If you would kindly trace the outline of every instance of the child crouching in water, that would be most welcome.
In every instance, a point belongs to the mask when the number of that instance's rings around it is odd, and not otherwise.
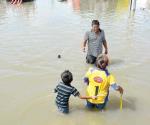
[[[79,92],[75,87],[71,86],[71,82],[73,81],[73,77],[71,72],[68,70],[64,71],[61,75],[62,82],[60,82],[56,87],[54,91],[55,91],[55,94],[57,91],[56,104],[57,106],[59,111],[63,113],[69,113],[69,99],[71,95],[75,95],[73,96],[78,97],[81,99],[92,99],[92,97],[82,96],[81,96]],[[93,98],[95,98],[94,95]]]
[[[87,82],[87,95],[90,96],[96,96],[96,98],[91,99],[87,99],[87,105],[85,105],[89,108],[93,108],[96,107],[98,109],[102,111],[105,107],[108,100],[109,92],[110,85],[114,90],[121,92],[119,93],[122,94],[123,94],[123,88],[121,86],[117,85],[114,76],[111,74],[110,74],[106,68],[108,64],[108,57],[106,55],[102,54],[98,56],[96,62],[96,66],[89,69],[85,76],[84,81],[86,84]]]

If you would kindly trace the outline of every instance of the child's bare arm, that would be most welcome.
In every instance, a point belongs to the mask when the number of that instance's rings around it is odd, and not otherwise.
[[[95,96],[89,97],[91,96],[83,96],[79,95],[78,97],[81,99],[95,99]]]

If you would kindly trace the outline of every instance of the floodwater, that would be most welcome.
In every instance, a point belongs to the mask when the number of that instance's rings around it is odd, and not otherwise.
[[[129,12],[129,0],[59,0],[37,0],[33,2],[25,3],[20,6],[11,5],[4,0],[0,0],[0,124],[3,125],[65,125],[67,124],[74,125],[149,125],[150,113],[150,100],[148,96],[150,95],[150,56],[149,52],[150,46],[150,0],[137,0],[137,8],[135,12]],[[56,96],[53,92],[54,88],[60,80],[60,73],[66,69],[68,69],[73,73],[74,77],[73,85],[84,95],[86,87],[82,80],[89,66],[85,62],[85,53],[82,53],[81,48],[81,42],[83,39],[84,33],[91,28],[91,19],[99,19],[101,23],[101,28],[104,29],[109,46],[109,50],[110,64],[109,69],[116,77],[117,81],[125,90],[123,97],[123,111],[119,110],[120,100],[119,94],[111,89],[110,92],[110,98],[105,112],[91,111],[85,108],[85,101],[77,98],[71,97],[70,102],[70,115],[64,115],[58,112],[54,102]],[[61,54],[62,58],[60,59],[57,58],[58,54]]]

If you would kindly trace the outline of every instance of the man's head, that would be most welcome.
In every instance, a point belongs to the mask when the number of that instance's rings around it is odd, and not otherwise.
[[[96,65],[98,68],[105,69],[108,65],[109,61],[108,57],[104,54],[100,54],[97,58],[96,61]]]
[[[69,70],[65,70],[61,75],[61,78],[64,83],[64,84],[69,85],[70,85],[71,81],[72,83],[73,78],[72,74]]]
[[[98,20],[92,20],[92,29],[95,33],[99,32],[100,28],[99,25],[100,25]]]

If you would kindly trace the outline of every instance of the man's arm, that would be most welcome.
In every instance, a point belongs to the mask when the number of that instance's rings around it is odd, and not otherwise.
[[[103,45],[105,50],[105,54],[108,54],[108,48],[106,39],[103,43]]]
[[[82,51],[85,52],[85,48],[87,43],[87,40],[84,40],[83,43],[82,47]]]
[[[87,44],[88,38],[88,32],[86,32],[84,36],[84,40],[82,44],[82,51],[85,52],[85,48]]]

